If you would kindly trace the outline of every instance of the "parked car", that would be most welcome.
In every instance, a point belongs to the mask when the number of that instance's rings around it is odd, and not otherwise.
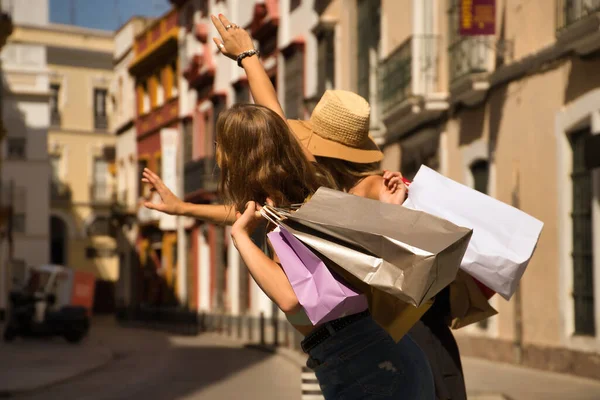
[[[4,341],[13,341],[17,336],[28,337],[63,336],[68,342],[75,343],[79,342],[89,333],[91,311],[95,280],[93,275],[74,271],[63,266],[53,265],[43,265],[43,266],[31,268],[27,284],[22,289],[10,292],[10,302],[9,317],[5,327],[4,336]]]

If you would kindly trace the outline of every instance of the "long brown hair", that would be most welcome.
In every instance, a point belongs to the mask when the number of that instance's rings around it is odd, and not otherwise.
[[[335,182],[337,189],[348,192],[354,187],[363,179],[369,176],[376,175],[382,175],[383,171],[380,170],[380,162],[362,164],[334,158],[324,157],[318,157],[317,155],[316,159],[322,172],[329,175],[331,179]]]
[[[321,186],[331,187],[333,183],[317,170],[304,154],[300,144],[294,137],[285,121],[273,111],[263,106],[251,104],[235,105],[220,114],[216,126],[217,148],[217,159],[221,172],[220,190],[226,202],[234,205],[238,211],[243,211],[248,200],[264,204],[268,196],[277,206],[288,206],[295,203],[301,203]]]

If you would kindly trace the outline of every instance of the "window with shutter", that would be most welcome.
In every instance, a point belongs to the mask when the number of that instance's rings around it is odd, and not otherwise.
[[[303,69],[303,53],[301,49],[296,48],[285,57],[285,109],[286,117],[290,119],[303,119],[303,102],[304,98],[303,81],[304,70]]]
[[[575,327],[575,334],[592,336],[596,335],[594,301],[593,250],[592,189],[592,180],[591,171],[586,168],[584,157],[586,139],[591,136],[591,132],[589,128],[570,134],[569,136],[572,150],[572,212],[571,216],[573,227],[572,233],[573,247],[572,257],[573,263],[573,292]]]

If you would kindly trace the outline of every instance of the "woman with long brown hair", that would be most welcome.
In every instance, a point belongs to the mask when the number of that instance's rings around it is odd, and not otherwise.
[[[231,229],[231,236],[250,273],[261,288],[289,318],[298,330],[312,339],[310,348],[306,347],[326,399],[365,399],[369,398],[388,399],[433,399],[433,382],[428,363],[419,347],[406,335],[398,344],[380,327],[375,323],[367,311],[338,319],[319,326],[315,326],[294,322],[294,317],[304,314],[291,285],[277,261],[268,257],[251,239],[252,232],[262,220],[257,214],[261,204],[268,202],[280,207],[302,202],[320,186],[336,187],[330,174],[320,173],[312,155],[290,130],[276,97],[266,97],[274,100],[266,107],[255,105],[237,105],[222,113],[218,118],[216,133],[216,155],[221,174],[221,191],[226,202],[235,208],[236,220]],[[273,96],[274,90],[251,45],[234,54],[253,82],[262,82],[266,91]],[[226,40],[226,30],[237,30],[236,26],[223,19],[219,31]],[[152,176],[147,174],[146,179],[152,183]]]
[[[237,219],[231,230],[232,239],[250,273],[261,289],[286,315],[297,329],[306,336],[302,346],[308,353],[326,399],[434,399],[433,379],[428,363],[421,349],[407,335],[397,344],[371,317],[368,311],[343,317],[318,326],[307,325],[293,321],[298,314],[305,315],[289,282],[276,257],[271,259],[252,240],[253,231],[263,219],[255,213],[267,202],[283,207],[302,202],[320,186],[332,186],[333,182],[318,173],[315,165],[305,155],[301,145],[290,131],[285,121],[272,110],[256,105],[238,105],[222,113],[217,121],[217,161],[221,171],[222,193],[226,202],[235,206]]]

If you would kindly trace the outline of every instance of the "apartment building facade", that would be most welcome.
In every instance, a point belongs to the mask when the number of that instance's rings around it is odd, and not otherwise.
[[[24,40],[23,33],[30,28],[42,29],[48,25],[48,8],[47,1],[39,0],[27,0],[20,2],[2,2],[2,9],[11,13],[14,26],[12,33],[1,52],[3,82],[2,105],[2,114],[5,133],[2,145],[2,186],[11,188],[10,198],[13,204],[10,221],[12,233],[13,247],[10,259],[19,261],[24,267],[48,263],[50,257],[49,242],[49,184],[47,140],[49,121],[49,94],[48,90],[50,73],[47,63],[47,49],[45,45],[36,41]],[[3,263],[2,267],[7,276],[7,284],[12,280],[14,271],[8,271],[7,264]],[[6,293],[2,293],[2,297],[6,300]]]
[[[453,179],[515,206],[543,221],[545,226],[536,251],[516,295],[508,302],[495,296],[491,301],[500,313],[488,321],[456,331],[463,354],[599,378],[597,366],[600,340],[598,333],[600,264],[594,250],[600,248],[597,233],[600,212],[598,197],[600,148],[598,144],[598,83],[598,34],[600,3],[580,1],[532,1],[517,4],[501,0],[495,1],[495,34],[474,36],[460,35],[461,13],[467,5],[460,0],[390,1],[381,0],[380,4],[381,22],[380,64],[378,68],[380,115],[386,129],[384,166],[412,177],[423,163]],[[389,18],[402,15],[402,23],[390,23]]]
[[[214,123],[220,109],[232,104],[251,100],[243,72],[227,59],[219,56],[210,39],[216,35],[208,17],[220,12],[251,31],[288,117],[305,119],[327,87],[355,91],[368,99],[372,106],[371,132],[386,153],[382,168],[402,171],[405,176],[413,178],[421,165],[427,165],[454,179],[521,209],[546,223],[539,244],[517,294],[508,302],[495,296],[491,301],[499,316],[455,332],[464,354],[597,378],[600,336],[597,331],[600,321],[600,265],[594,251],[600,246],[595,230],[600,225],[598,149],[599,114],[598,33],[600,4],[583,0],[533,0],[528,2],[490,1],[493,30],[483,35],[461,35],[461,13],[472,3],[459,0],[339,0],[235,2],[237,1],[172,1],[179,11],[180,26],[186,29],[185,55],[180,54],[184,76],[196,102],[188,114],[192,123],[184,132],[186,199],[198,202],[214,202],[215,175],[208,172]],[[227,240],[226,230],[199,223],[186,227],[191,257],[188,261],[189,293],[198,309],[229,314],[271,312],[268,300],[261,300],[252,283],[246,296],[244,269],[230,248],[216,243]]]
[[[115,295],[115,299],[117,310],[122,311],[127,309],[134,301],[137,281],[136,268],[139,268],[138,257],[136,250],[136,242],[138,235],[138,226],[136,217],[139,198],[138,193],[140,183],[140,175],[138,168],[137,137],[135,123],[137,112],[135,81],[129,72],[129,66],[135,57],[134,48],[135,38],[151,23],[151,19],[134,16],[120,27],[114,34],[114,50],[113,57],[114,73],[110,91],[110,97],[113,111],[112,116],[112,131],[116,138],[116,205],[112,211],[112,220],[118,227],[115,233],[119,262],[119,279]]]
[[[49,76],[48,86],[49,126],[47,143],[50,177],[49,262],[94,273],[97,279],[95,308],[97,312],[113,311],[114,286],[118,278],[118,262],[112,226],[110,222],[110,211],[115,199],[115,137],[110,131],[110,105],[108,99],[108,92],[112,78],[113,32],[57,24],[49,24],[43,27],[26,27],[19,31],[18,40],[45,45]]]
[[[179,73],[178,51],[179,29],[176,10],[172,9],[146,26],[135,38],[133,48],[133,58],[129,66],[129,71],[135,83],[135,100],[136,104],[135,125],[137,153],[137,171],[139,175],[146,166],[162,176],[167,185],[177,194],[177,160],[180,123],[179,100]],[[136,245],[140,268],[134,268],[138,289],[132,304],[137,307],[142,305],[151,307],[174,306],[178,304],[176,280],[178,251],[176,227],[176,218],[147,209],[142,204],[143,200],[154,200],[147,186],[138,185],[137,223],[139,227]]]

